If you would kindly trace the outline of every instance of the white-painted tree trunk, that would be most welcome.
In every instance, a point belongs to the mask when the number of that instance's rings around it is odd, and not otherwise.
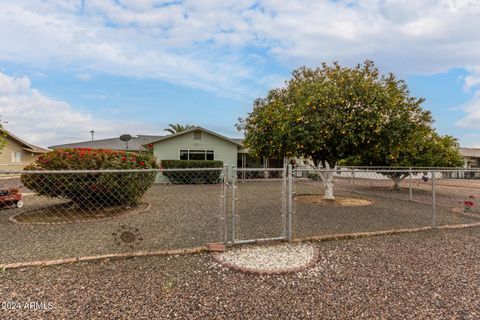
[[[324,195],[324,199],[330,200],[334,200],[335,199],[334,194],[334,188],[333,179],[334,173],[332,172],[327,172],[323,175],[325,175],[324,185],[325,191]]]
[[[332,171],[323,171],[325,172],[319,171],[319,175],[322,180],[324,188],[324,199],[330,200],[334,200],[335,199],[334,194],[334,183],[333,185],[334,172]],[[331,170],[327,166],[326,170]]]
[[[400,188],[399,185],[401,181],[406,177],[404,176],[394,176],[392,177],[391,175],[390,179],[393,181],[394,185],[394,189],[397,190],[401,189]]]

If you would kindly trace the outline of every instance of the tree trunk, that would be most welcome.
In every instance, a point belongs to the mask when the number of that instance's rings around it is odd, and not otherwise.
[[[325,172],[324,174],[324,178],[323,182],[325,190],[324,197],[324,199],[330,200],[334,200],[335,199],[334,194],[334,187],[333,180],[334,172]]]
[[[393,188],[396,190],[399,190],[400,189],[399,185],[401,181],[406,177],[402,176],[390,176],[390,178],[393,182],[394,184]]]
[[[326,171],[320,170],[318,173],[320,177],[322,180],[324,188],[324,199],[330,200],[334,200],[334,186],[333,181],[334,173],[329,167],[323,168],[330,171]]]

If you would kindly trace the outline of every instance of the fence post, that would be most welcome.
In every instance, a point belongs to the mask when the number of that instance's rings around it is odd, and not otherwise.
[[[434,171],[432,171],[432,227],[435,228],[436,228],[437,224],[436,210],[436,176],[435,178],[436,172]]]
[[[224,221],[224,243],[227,244],[228,242],[228,217],[227,200],[228,180],[228,164],[225,164],[223,168],[223,183],[222,196],[221,196],[223,201],[222,206]]]
[[[282,174],[282,219],[283,237],[287,238],[287,191],[287,165],[284,163]]]
[[[352,169],[352,185],[355,185],[355,169]]]
[[[237,170],[235,166],[232,166],[232,244],[235,244],[236,234],[235,236],[236,228],[236,201],[239,200],[235,197],[237,197],[236,193],[237,185]]]
[[[409,173],[409,200],[412,201],[413,201],[412,186],[412,181],[413,183],[412,178],[413,178],[412,175],[412,169],[410,166]]]
[[[292,183],[293,183],[292,165],[290,164],[289,163],[287,172],[288,176],[288,192],[287,190],[288,196],[288,214],[287,233],[287,237],[288,241],[292,241],[292,225],[293,205],[293,187]]]

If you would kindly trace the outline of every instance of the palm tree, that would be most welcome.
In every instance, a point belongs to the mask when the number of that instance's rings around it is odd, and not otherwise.
[[[187,125],[183,125],[176,123],[178,124],[169,124],[169,128],[164,129],[164,131],[166,131],[172,134],[178,133],[186,130],[191,129],[195,127],[195,125],[185,124]]]

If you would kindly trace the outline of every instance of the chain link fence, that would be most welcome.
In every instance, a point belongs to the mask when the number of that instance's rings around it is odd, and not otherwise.
[[[480,222],[480,207],[476,200],[480,198],[480,180],[456,178],[463,175],[464,170],[400,169],[372,168],[368,169],[350,169],[340,168],[336,170],[317,170],[299,167],[294,174],[294,219],[293,228],[295,236],[303,237],[362,232],[368,232],[442,226],[443,225],[468,224]],[[320,174],[333,174],[335,201],[323,199],[324,185]]]
[[[264,240],[278,240],[286,238],[286,225],[287,209],[285,203],[287,195],[286,184],[286,168],[257,168],[239,169],[233,168],[232,198],[231,223],[231,230],[230,242],[236,244]]]
[[[51,171],[0,171],[0,264],[142,251],[199,247],[211,242],[222,242],[234,244],[265,240],[279,240],[351,233],[480,223],[480,171],[471,169],[391,168],[340,168],[333,170],[321,170],[310,168],[279,168],[231,169],[225,168],[145,170]],[[335,200],[324,199],[325,182],[330,176],[333,180],[333,192]]]
[[[237,179],[234,183],[235,214],[231,229],[235,230],[234,243],[242,243],[268,239],[281,239],[304,238],[354,233],[411,229],[449,225],[480,223],[480,172],[464,169],[402,168],[341,168],[330,170],[298,167],[292,170],[285,168],[279,174],[267,179],[270,175],[263,173],[264,169],[251,169],[235,170]],[[332,181],[334,199],[325,199],[325,188],[330,177]]]
[[[222,195],[224,191],[224,168],[207,168],[201,169],[65,171],[1,171],[0,176],[0,264],[27,261],[55,259],[129,252],[188,248],[202,246],[209,242],[224,242],[224,205]]]

